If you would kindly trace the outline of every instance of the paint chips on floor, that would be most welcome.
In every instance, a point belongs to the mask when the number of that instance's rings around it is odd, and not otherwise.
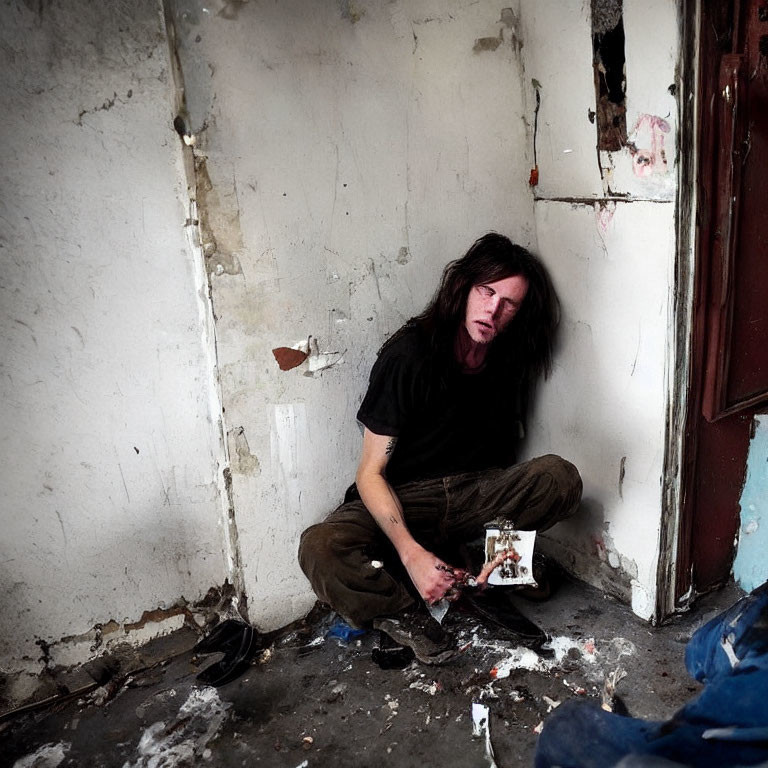
[[[185,702],[181,706],[174,722],[167,724],[162,721],[152,724],[144,732],[138,744],[138,759],[132,763],[126,762],[122,768],[174,768],[182,765],[195,764],[203,754],[208,743],[218,732],[227,717],[227,710],[232,704],[222,702],[215,688],[211,687],[193,689]]]
[[[70,743],[61,742],[57,744],[46,744],[42,746],[33,753],[25,756],[19,759],[14,763],[13,768],[57,768],[61,764],[70,748]]]

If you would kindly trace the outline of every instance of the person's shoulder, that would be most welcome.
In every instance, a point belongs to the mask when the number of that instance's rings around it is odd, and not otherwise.
[[[383,345],[379,353],[379,358],[387,358],[391,359],[402,358],[410,358],[423,359],[428,351],[428,343],[424,333],[418,325],[409,322],[394,333]]]

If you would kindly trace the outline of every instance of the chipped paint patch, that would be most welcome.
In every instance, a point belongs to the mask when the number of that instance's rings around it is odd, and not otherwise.
[[[473,53],[478,53],[492,51],[496,51],[503,42],[503,34],[500,32],[498,36],[481,38],[476,39],[473,48]]]
[[[308,358],[308,352],[288,347],[273,348],[272,352],[279,366],[282,371],[287,371],[299,366]]]
[[[670,133],[670,124],[662,118],[654,115],[644,114],[638,118],[628,138],[627,142],[632,158],[633,173],[639,177],[647,177],[653,174],[667,173],[667,161],[664,140],[665,135]]]
[[[240,221],[239,206],[234,180],[231,189],[223,190],[214,187],[207,166],[207,158],[198,156],[195,161],[196,198],[201,244],[208,273],[212,275],[237,275],[243,273],[237,254],[242,252],[244,248]],[[233,202],[229,205],[224,205],[222,201],[225,197]]]
[[[298,342],[291,347],[280,347],[272,350],[280,368],[285,371],[295,368],[307,361],[307,370],[304,374],[310,376],[344,362],[344,352],[332,351],[321,351],[317,337],[310,336],[305,340]],[[344,316],[343,320],[348,319]]]
[[[594,205],[597,224],[600,230],[603,234],[607,233],[608,228],[612,221],[616,210],[616,201],[597,201]]]
[[[231,460],[231,468],[233,472],[245,475],[257,475],[260,471],[260,464],[257,457],[251,453],[249,445],[244,428],[241,426],[228,431],[227,435]]]

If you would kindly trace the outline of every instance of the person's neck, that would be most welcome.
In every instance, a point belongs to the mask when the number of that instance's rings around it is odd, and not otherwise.
[[[476,342],[471,338],[464,324],[461,324],[458,331],[454,347],[455,356],[463,372],[479,372],[485,365],[489,345]]]

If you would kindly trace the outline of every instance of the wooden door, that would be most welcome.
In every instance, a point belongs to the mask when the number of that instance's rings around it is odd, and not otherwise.
[[[746,471],[746,460],[754,413],[768,406],[768,216],[764,211],[768,197],[768,0],[703,1],[700,30],[699,151],[696,267],[690,393],[684,454],[682,510],[677,563],[676,598],[708,590],[729,578],[739,523],[739,499]]]

